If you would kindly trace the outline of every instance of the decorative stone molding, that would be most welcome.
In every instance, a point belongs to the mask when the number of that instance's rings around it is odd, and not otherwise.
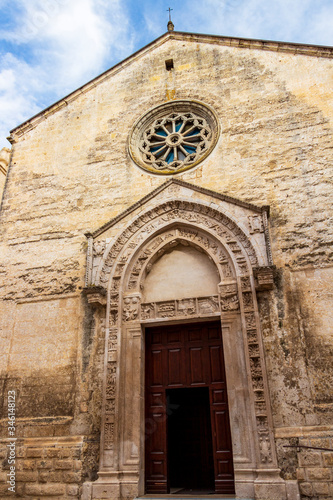
[[[146,323],[150,321],[163,320],[189,318],[197,318],[213,316],[219,316],[220,312],[219,296],[214,296],[198,297],[156,302],[145,303],[141,304],[141,312],[140,319]]]
[[[106,304],[106,290],[104,287],[100,286],[88,286],[83,289],[82,292],[87,298],[89,304],[105,306]]]
[[[123,321],[128,322],[137,320],[139,316],[140,306],[140,296],[138,295],[135,295],[131,296],[126,296],[123,300],[123,316],[122,314]]]
[[[256,301],[251,269],[255,268],[261,284],[265,281],[267,287],[268,269],[259,268],[256,253],[249,239],[244,233],[232,220],[213,208],[182,200],[175,200],[163,203],[154,209],[144,212],[126,227],[110,247],[104,246],[100,239],[95,247],[95,255],[103,253],[103,261],[100,267],[99,279],[101,284],[108,287],[110,298],[109,327],[120,327],[120,322],[129,323],[133,322],[202,317],[229,312],[243,311],[244,322],[247,334],[249,358],[254,399],[254,407],[257,419],[258,445],[262,458],[262,463],[268,464],[274,457],[266,458],[274,446],[271,440],[268,421],[268,411],[265,394],[267,390],[264,381],[262,368],[263,356],[259,341],[258,331],[259,325],[255,307]],[[191,298],[175,301],[166,301],[139,304],[145,277],[156,260],[177,244],[192,245],[208,254],[219,270],[222,281],[219,287],[220,297]],[[239,295],[235,276],[239,276],[241,291]],[[106,426],[105,435],[110,436],[110,425]],[[123,294],[122,307],[120,299]]]
[[[104,286],[108,281],[115,262],[123,266],[128,261],[136,248],[140,247],[140,243],[149,239],[149,235],[165,227],[169,227],[173,223],[185,224],[184,230],[192,232],[192,237],[195,238],[195,228],[205,229],[206,234],[212,234],[217,241],[223,241],[225,247],[235,255],[236,262],[240,272],[246,274],[246,260],[250,261],[251,266],[258,267],[258,259],[252,243],[243,231],[226,215],[215,209],[198,203],[181,200],[174,200],[163,203],[154,209],[149,210],[140,216],[126,228],[116,240],[104,258],[96,277],[95,283]],[[210,245],[215,256],[217,244],[205,236],[201,236],[200,244],[206,251]],[[147,253],[152,252],[149,247],[141,258],[148,257]],[[113,283],[113,289],[117,290],[117,284]],[[221,253],[221,264],[224,257]]]
[[[141,246],[140,251],[135,259],[128,268],[126,276],[126,285],[130,291],[141,291],[143,287],[143,281],[146,275],[150,270],[154,262],[173,247],[179,244],[187,246],[193,246],[201,251],[207,252],[220,270],[222,276],[230,279],[235,274],[234,265],[231,260],[227,258],[225,251],[222,245],[217,242],[215,238],[208,236],[203,232],[199,230],[195,231],[190,230],[184,227],[175,229],[167,230],[148,240],[146,244]]]
[[[109,450],[113,450],[114,448],[115,414],[116,379],[117,361],[117,351],[118,329],[110,329],[107,341],[107,357],[106,380],[106,385],[104,405],[104,449]]]
[[[239,309],[239,305],[238,290],[237,283],[220,283],[218,288],[220,293],[221,311],[236,311]]]
[[[273,289],[274,281],[274,273],[277,267],[273,266],[266,266],[264,267],[257,267],[253,269],[253,273],[255,278],[256,278],[256,290],[258,291],[262,291],[269,290]]]
[[[130,447],[132,433],[139,433],[139,422],[130,424],[130,430],[126,426],[119,415],[125,415],[125,396],[134,382],[133,374],[124,383],[122,377],[128,377],[129,366],[135,364],[137,374],[140,367],[141,325],[173,321],[187,321],[220,316],[242,324],[242,338],[245,342],[244,355],[249,369],[247,379],[256,430],[252,427],[251,436],[256,436],[253,443],[257,454],[256,467],[261,470],[272,470],[277,466],[263,350],[256,297],[256,290],[268,289],[272,280],[272,266],[262,266],[263,256],[269,255],[263,233],[267,230],[267,217],[252,223],[253,232],[251,237],[248,214],[243,218],[244,224],[239,226],[214,203],[209,206],[198,201],[183,199],[170,200],[170,196],[181,196],[183,187],[179,182],[165,186],[166,199],[152,207],[141,208],[138,214],[125,224],[120,220],[118,236],[114,231],[105,238],[99,230],[90,242],[91,268],[95,267],[94,282],[108,292],[106,371],[104,394],[101,475],[107,470],[116,472],[130,466],[139,471],[141,453]],[[220,276],[220,281],[216,295],[180,298],[175,300],[145,301],[143,297],[146,277],[156,262],[166,252],[179,245],[192,246],[204,253],[214,262]],[[133,349],[135,344],[137,351],[131,350],[130,359],[124,349]],[[138,333],[135,342],[130,334],[132,330]],[[120,442],[125,447],[120,451]],[[135,441],[139,447],[138,436]]]
[[[263,220],[261,214],[257,214],[259,215],[254,215],[248,216],[249,226],[250,234],[259,233],[264,232],[264,225]]]
[[[168,175],[182,172],[195,166],[206,158],[215,146],[219,133],[218,121],[214,111],[205,104],[195,101],[176,100],[156,107],[151,110],[143,116],[134,124],[129,143],[129,152],[135,163],[146,171],[161,175]]]

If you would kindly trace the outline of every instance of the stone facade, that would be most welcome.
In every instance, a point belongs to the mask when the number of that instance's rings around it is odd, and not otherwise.
[[[8,148],[2,148],[0,152],[0,200],[1,200],[5,184],[6,177],[10,158],[10,149]]]
[[[239,497],[265,500],[333,498],[332,385],[332,262],[331,187],[333,99],[331,85],[333,72],[331,48],[245,40],[170,32],[11,132],[12,157],[3,198],[1,218],[1,275],[5,277],[1,293],[1,344],[0,365],[3,396],[1,498],[7,498],[8,448],[8,391],[16,391],[16,496],[28,498],[132,498],[144,492],[144,330],[148,325],[182,323],[221,318],[233,445],[236,493]],[[159,106],[181,101],[194,102],[213,110],[219,129],[213,149],[190,169],[166,176],[145,171],[134,162],[129,150],[132,127],[145,115]],[[197,281],[203,274],[208,278],[197,287],[189,269],[197,258]],[[177,274],[187,285],[174,285]],[[178,145],[179,131],[169,131]],[[178,257],[185,265],[177,269]]]

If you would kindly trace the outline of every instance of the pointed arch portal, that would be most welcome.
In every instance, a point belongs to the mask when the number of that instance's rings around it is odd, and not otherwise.
[[[270,289],[272,282],[272,266],[267,227],[268,207],[260,208],[172,179],[89,237],[86,293],[90,302],[105,305],[97,312],[105,317],[105,357],[100,464],[99,479],[91,486],[91,498],[102,498],[105,493],[111,498],[134,498],[147,492],[169,492],[170,487],[189,487],[188,481],[177,485],[175,438],[172,433],[187,420],[184,429],[200,425],[206,438],[200,441],[200,436],[184,437],[183,449],[196,439],[200,449],[205,450],[206,474],[200,485],[220,493],[233,493],[248,498],[285,498],[285,485],[278,472],[264,356],[256,296],[256,290]],[[180,400],[185,409],[178,418],[169,405],[179,405]],[[196,404],[198,421],[194,422],[192,415]],[[163,276],[167,269],[177,278]],[[187,461],[194,451],[186,451]],[[188,275],[188,283],[181,285]]]

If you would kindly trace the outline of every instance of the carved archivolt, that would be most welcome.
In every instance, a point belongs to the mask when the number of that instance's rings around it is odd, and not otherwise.
[[[215,240],[219,241],[236,257],[238,268],[246,270],[245,261],[242,255],[242,249],[253,268],[258,266],[258,259],[252,244],[246,235],[231,219],[221,212],[209,206],[183,200],[166,202],[153,209],[149,210],[133,221],[107,250],[102,250],[103,244],[100,240],[94,243],[94,253],[103,252],[104,256],[96,277],[95,285],[101,284],[105,286],[109,282],[111,271],[117,262],[118,272],[132,257],[134,251],[141,247],[142,242],[149,240],[151,235],[175,224],[186,224],[195,234],[195,229],[202,229],[213,236]],[[212,243],[208,239],[204,244],[206,251]]]
[[[121,332],[125,325],[140,326],[140,322],[160,321],[177,318],[196,318],[214,316],[224,314],[241,314],[247,345],[248,364],[251,371],[253,401],[257,428],[257,442],[260,453],[261,467],[272,467],[272,462],[276,463],[272,434],[270,430],[270,412],[267,400],[267,385],[263,370],[263,349],[259,332],[259,322],[256,301],[253,267],[258,269],[258,260],[255,250],[245,233],[231,220],[218,210],[192,202],[178,200],[167,202],[138,216],[119,236],[113,243],[107,246],[101,241],[96,242],[92,250],[94,255],[103,255],[95,285],[102,286],[108,290],[107,322],[109,329],[104,408],[104,450],[112,450],[115,442],[115,423],[116,372]],[[192,245],[209,256],[214,262],[220,274],[220,283],[216,295],[204,297],[190,297],[182,299],[157,302],[143,302],[141,293],[145,278],[155,261],[175,245]],[[256,222],[252,225],[253,231],[261,230],[260,224]]]

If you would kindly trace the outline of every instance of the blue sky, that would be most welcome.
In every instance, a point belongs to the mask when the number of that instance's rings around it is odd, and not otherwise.
[[[32,0],[0,0],[0,147],[10,146],[6,138],[10,130],[54,102],[82,85],[165,32],[168,19],[167,7],[173,8],[172,17],[176,30],[181,31],[240,37],[324,45],[333,45],[333,0]]]

